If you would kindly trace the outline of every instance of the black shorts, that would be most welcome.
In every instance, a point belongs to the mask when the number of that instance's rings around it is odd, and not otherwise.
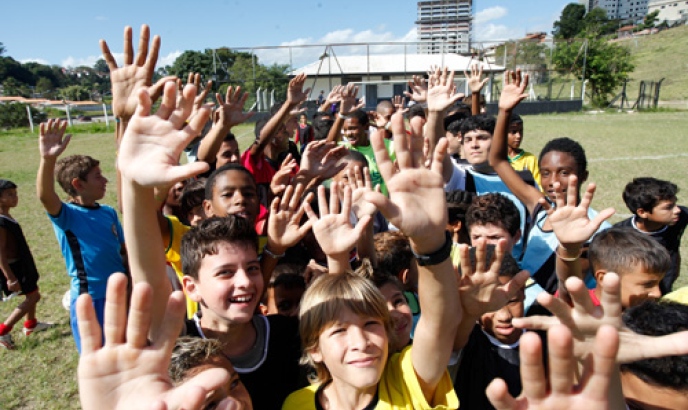
[[[21,261],[16,261],[10,264],[10,268],[19,282],[21,290],[20,294],[25,295],[32,293],[38,289],[38,276],[37,272],[25,272],[22,265]],[[5,275],[1,273],[0,278],[0,287],[4,295],[9,295],[13,292],[8,289],[7,282]]]

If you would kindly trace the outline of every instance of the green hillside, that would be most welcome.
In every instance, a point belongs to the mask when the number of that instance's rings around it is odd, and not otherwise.
[[[662,84],[660,96],[660,101],[688,101],[688,60],[686,56],[688,49],[688,25],[677,28],[666,30],[654,35],[640,37],[621,41],[620,44],[628,45],[633,55],[636,68],[632,74],[627,90],[628,97],[632,100],[637,99],[639,81],[658,81],[662,78],[667,78]],[[685,104],[681,105],[685,108]]]

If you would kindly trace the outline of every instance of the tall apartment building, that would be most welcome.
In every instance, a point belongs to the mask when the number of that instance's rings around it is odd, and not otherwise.
[[[603,8],[607,13],[607,17],[612,20],[619,20],[623,22],[634,23],[643,20],[648,11],[648,0],[594,0],[590,1],[592,8]]]
[[[421,1],[417,2],[418,11],[416,24],[419,42],[418,53],[423,54],[435,54],[446,53],[469,54],[471,46],[472,12],[472,0],[437,0],[433,1]]]

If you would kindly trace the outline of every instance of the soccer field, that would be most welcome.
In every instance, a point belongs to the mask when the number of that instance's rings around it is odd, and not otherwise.
[[[21,336],[20,324],[12,331],[18,350],[11,351],[0,350],[0,355],[3,365],[0,380],[0,409],[75,409],[79,407],[76,379],[77,354],[71,336],[68,313],[61,305],[62,296],[69,286],[64,264],[51,226],[36,196],[35,177],[39,161],[37,134],[15,134],[2,131],[0,135],[0,178],[11,179],[19,185],[19,206],[13,212],[13,216],[21,223],[41,273],[40,287],[43,297],[38,306],[39,320],[57,323],[54,328],[27,338]],[[640,113],[615,113],[524,116],[525,134],[523,148],[537,155],[544,144],[552,138],[566,136],[581,142],[586,151],[589,163],[590,182],[596,182],[599,187],[592,207],[599,209],[614,207],[617,213],[610,222],[616,222],[630,215],[622,201],[621,194],[626,183],[634,177],[651,176],[672,181],[680,187],[679,203],[688,204],[686,173],[688,169],[688,114],[681,112]],[[100,160],[103,173],[111,180],[104,203],[115,205],[114,143],[112,134],[76,134],[65,155],[78,153],[90,155]],[[234,129],[243,150],[253,139],[253,125],[248,125]],[[14,307],[15,300],[0,304],[0,314],[4,319]],[[682,265],[683,276],[679,278],[678,286],[687,286],[688,262],[684,261]],[[684,241],[681,252],[686,255],[688,241]]]

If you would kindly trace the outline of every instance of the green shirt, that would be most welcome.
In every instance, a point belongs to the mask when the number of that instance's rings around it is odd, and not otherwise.
[[[364,146],[354,146],[347,142],[340,142],[339,145],[343,145],[348,149],[359,152],[365,156],[368,162],[368,166],[373,186],[380,185],[381,191],[384,195],[388,195],[388,191],[387,189],[376,162],[372,145]],[[392,162],[396,161],[396,156],[393,144],[391,140],[384,139],[385,146]]]

